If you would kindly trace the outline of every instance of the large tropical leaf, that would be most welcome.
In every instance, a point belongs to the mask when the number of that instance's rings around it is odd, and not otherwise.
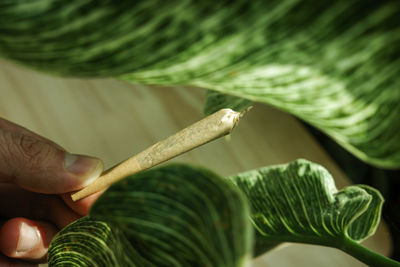
[[[400,19],[400,2],[396,0],[371,1],[357,0],[320,1],[304,0],[206,1],[162,0],[133,1],[62,1],[52,0],[20,1],[6,0],[0,2],[0,55],[28,65],[55,73],[78,76],[115,76],[124,74],[121,78],[136,83],[173,85],[184,84],[200,86],[231,95],[269,104],[291,113],[320,129],[362,160],[381,167],[400,168]]]
[[[249,206],[246,198],[232,183],[207,170],[181,165],[171,165],[134,175],[108,189],[91,208],[89,218],[74,223],[59,233],[53,241],[49,251],[49,266],[61,266],[67,263],[77,266],[207,266],[224,267],[247,266],[252,256],[253,233],[249,216]]]
[[[374,234],[379,223],[383,199],[378,191],[365,185],[350,186],[338,191],[335,186],[333,178],[326,169],[319,165],[305,160],[298,160],[289,164],[267,167],[247,172],[230,177],[233,182],[245,193],[250,201],[252,209],[251,219],[257,231],[256,238],[256,255],[262,253],[281,242],[295,242],[316,244],[338,248],[343,250],[372,266],[400,266],[400,263],[382,260],[382,258],[362,247],[358,243]]]

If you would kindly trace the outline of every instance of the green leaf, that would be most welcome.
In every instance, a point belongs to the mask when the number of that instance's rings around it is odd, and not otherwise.
[[[68,1],[39,0],[35,1],[0,1],[0,55],[33,67],[59,74],[85,77],[98,76],[116,76],[134,83],[173,85],[194,85],[257,102],[265,103],[291,113],[321,130],[359,158],[374,165],[387,168],[400,168],[400,48],[400,1],[365,1],[361,0],[315,1],[311,0],[259,1],[186,1],[180,0],[168,1],[152,0],[139,2],[132,5],[131,1]]]
[[[367,193],[371,195],[372,198],[366,210],[351,223],[347,229],[347,235],[352,239],[356,241],[360,242],[367,238],[375,233],[376,229],[379,224],[381,215],[381,211],[383,203],[383,198],[379,191],[374,188],[364,185],[357,185],[359,188],[364,189]]]
[[[58,234],[51,246],[49,254],[49,262],[51,266],[61,266],[63,262],[73,262],[80,266],[87,262],[95,261],[100,266],[133,266],[132,263],[143,266],[246,266],[251,259],[252,253],[253,235],[251,223],[248,219],[250,215],[247,199],[233,184],[209,171],[203,169],[181,165],[170,165],[170,166],[154,169],[129,177],[123,181],[112,186],[101,196],[91,208],[89,218],[71,225]],[[92,227],[97,231],[93,238]]]
[[[335,188],[332,177],[323,167],[305,160],[298,160],[289,164],[269,167],[251,171],[224,179],[204,169],[182,165],[172,165],[151,170],[131,176],[108,189],[91,208],[89,216],[69,225],[58,234],[51,243],[48,257],[50,266],[247,266],[252,254],[253,236],[251,221],[256,231],[255,250],[257,256],[282,242],[301,242],[336,247],[354,256],[372,266],[399,266],[399,263],[370,251],[357,243],[372,235],[378,226],[383,199],[377,190],[364,185],[350,186],[340,191]],[[251,204],[252,212],[250,215],[248,203],[245,194]]]
[[[399,266],[399,264],[384,257],[376,254],[357,244],[372,235],[373,235],[379,223],[383,199],[378,191],[365,185],[349,186],[339,191],[335,187],[333,179],[327,170],[315,163],[300,159],[289,164],[267,167],[247,172],[230,177],[233,182],[245,193],[250,201],[252,209],[251,219],[256,230],[256,255],[260,254],[281,242],[295,242],[316,244],[338,248],[345,251],[372,266],[386,266],[385,263],[389,262],[387,266]]]
[[[112,266],[136,266],[140,267],[145,266],[155,266],[139,255],[118,227],[110,223],[92,219],[87,216],[69,225],[60,231],[52,241],[48,253],[48,260],[49,266]]]
[[[286,165],[271,166],[239,174],[230,178],[249,198],[252,208],[252,220],[262,239],[280,241],[305,242],[326,245],[335,245],[343,239],[350,239],[356,241],[360,241],[372,235],[378,226],[383,200],[379,192],[372,188],[364,185],[360,186],[349,186],[339,191],[335,187],[333,179],[327,170],[317,164],[301,159]]]
[[[209,115],[214,113],[221,109],[226,108],[230,108],[236,111],[240,112],[244,111],[250,107],[250,106],[254,103],[250,101],[242,98],[229,95],[213,91],[208,90],[206,96],[206,101],[204,107],[204,113],[205,115]]]

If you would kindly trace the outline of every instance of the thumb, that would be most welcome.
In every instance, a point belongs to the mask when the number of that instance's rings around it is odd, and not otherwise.
[[[80,155],[74,155],[65,151],[58,146],[41,138],[37,138],[33,136],[5,131],[0,131],[0,181],[5,182],[12,182],[28,190],[41,193],[45,193],[58,194],[77,190],[89,184],[99,177],[102,172],[104,167],[102,161],[96,158]]]

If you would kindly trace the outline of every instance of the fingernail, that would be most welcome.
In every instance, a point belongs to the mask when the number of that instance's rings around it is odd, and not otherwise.
[[[82,186],[87,186],[99,177],[103,171],[104,167],[102,161],[96,158],[88,157],[89,156],[78,155],[66,153],[65,156],[65,166],[66,170],[73,174],[77,175],[81,178],[83,182]]]
[[[37,246],[40,241],[40,234],[38,228],[36,227],[31,226],[23,222],[20,227],[20,233],[18,242],[17,247],[17,253],[22,253],[27,252],[31,250]]]

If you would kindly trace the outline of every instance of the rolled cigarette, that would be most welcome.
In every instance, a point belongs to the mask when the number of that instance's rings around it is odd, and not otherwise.
[[[114,183],[128,176],[150,168],[161,163],[197,147],[230,133],[237,124],[242,113],[227,109],[222,109],[218,111],[186,128],[171,136],[157,143],[134,156],[124,161],[112,168],[106,171],[94,182],[81,190],[76,192],[71,195],[72,199],[76,201],[101,190],[105,189]]]

